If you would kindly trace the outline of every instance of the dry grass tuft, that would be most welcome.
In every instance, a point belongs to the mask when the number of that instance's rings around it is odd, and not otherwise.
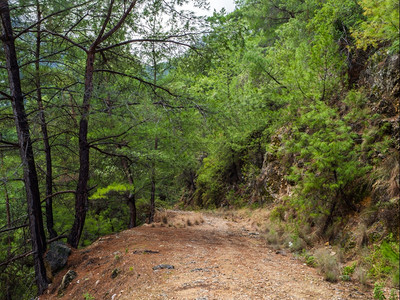
[[[171,210],[163,210],[161,211],[157,211],[154,218],[154,222],[152,226],[167,227],[184,228],[190,226],[200,225],[204,223],[204,220],[201,214],[197,213],[176,212]]]
[[[363,266],[358,266],[355,270],[353,276],[357,281],[359,281],[365,288],[368,284],[368,273]]]
[[[338,261],[336,256],[331,253],[332,252],[327,249],[322,248],[317,250],[316,251],[314,255],[316,259],[317,264],[324,276],[326,281],[333,282],[337,282],[339,278],[340,274],[340,270]]]

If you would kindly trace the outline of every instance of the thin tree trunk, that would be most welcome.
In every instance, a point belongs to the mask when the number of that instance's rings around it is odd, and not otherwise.
[[[43,139],[44,148],[46,160],[46,222],[47,228],[50,238],[54,238],[58,235],[54,229],[52,197],[48,197],[53,194],[52,167],[52,160],[47,127],[45,116],[43,103],[42,98],[41,82],[40,73],[40,61],[39,63],[40,56],[41,34],[41,24],[42,23],[38,22],[37,27],[36,47],[35,58],[36,58],[35,67],[36,74],[35,82],[37,90],[37,103],[38,105],[40,122]],[[37,10],[37,21],[41,20],[41,12],[39,3],[37,0],[36,4]]]
[[[96,50],[100,44],[106,40],[119,30],[124,23],[126,19],[135,6],[137,1],[133,0],[130,4],[115,26],[106,32],[107,26],[111,20],[114,1],[111,1],[108,8],[108,12],[98,35],[88,50],[82,46],[79,47],[86,52],[87,57],[85,75],[85,86],[82,106],[81,107],[81,116],[79,126],[79,157],[80,161],[78,182],[76,190],[75,205],[75,217],[74,222],[67,240],[72,247],[77,248],[83,229],[88,208],[88,191],[89,169],[90,164],[89,157],[90,146],[87,140],[90,106],[90,102],[93,91],[93,82],[94,66]]]
[[[135,197],[135,193],[133,192],[131,192],[128,197],[128,201],[130,216],[128,227],[129,228],[133,228],[137,226],[137,220],[136,222],[137,215],[136,202]]]
[[[10,208],[9,195],[7,187],[7,183],[8,182],[4,181],[4,189],[6,205],[7,230],[11,228],[11,215]],[[8,243],[7,252],[7,260],[10,259],[11,255],[11,248],[12,244],[11,237],[12,234],[10,230],[7,235],[7,245]],[[11,290],[10,292],[11,285],[10,280],[8,275],[6,278],[6,287],[5,296],[7,300],[11,300]],[[1,162],[0,160],[0,165],[1,169],[4,169],[4,159],[3,152],[0,153]],[[0,132],[0,139],[2,139],[2,135]]]
[[[154,159],[152,164],[151,181],[151,189],[150,206],[149,223],[153,223],[154,222],[155,210],[155,204],[156,184],[156,171],[155,169],[156,167]],[[156,137],[154,143],[154,150],[157,150],[158,148],[158,137]]]
[[[34,255],[34,266],[38,291],[41,295],[48,286],[48,281],[46,275],[46,270],[44,265],[43,256],[46,250],[46,239],[43,224],[42,212],[41,210],[39,186],[31,140],[29,127],[24,105],[24,101],[21,86],[18,62],[15,47],[9,8],[8,1],[0,0],[0,12],[2,24],[2,35],[1,39],[3,43],[8,75],[12,106],[14,115],[19,144],[21,160],[23,165],[24,177],[30,228],[32,248]]]
[[[128,196],[129,216],[130,216],[129,221],[128,228],[132,228],[137,226],[136,220],[137,214],[136,206],[135,195],[134,191],[130,191]],[[129,183],[132,188],[134,188],[133,183],[133,176],[130,168],[125,158],[122,158],[122,165],[125,173],[127,177]]]
[[[4,183],[4,187],[6,203],[7,224],[7,228],[11,228],[11,218],[10,209],[9,196],[7,188],[6,183]],[[6,291],[5,295],[7,300],[11,300],[12,296],[10,288],[11,286],[9,276],[7,276],[6,279]],[[8,260],[11,256],[11,249],[12,245],[11,236],[11,231],[9,231],[7,237],[8,242],[7,253],[7,258]]]
[[[87,53],[85,77],[85,89],[81,111],[81,117],[79,125],[79,151],[80,163],[78,183],[76,188],[75,207],[75,220],[68,238],[68,242],[72,247],[77,248],[82,233],[88,207],[88,194],[89,166],[89,152],[90,148],[87,140],[90,102],[93,90],[93,79],[95,55],[95,50],[91,48]]]
[[[152,163],[151,178],[151,186],[150,205],[149,224],[153,223],[154,222],[155,210],[155,205],[156,183],[156,166],[154,158]],[[152,49],[153,71],[153,84],[156,85],[157,83],[157,76],[158,72],[157,57],[156,52],[155,45],[156,44],[152,43]],[[154,142],[154,150],[158,150],[158,138],[156,135]]]

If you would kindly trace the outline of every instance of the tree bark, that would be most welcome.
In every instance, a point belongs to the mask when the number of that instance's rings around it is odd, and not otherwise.
[[[37,17],[38,23],[36,27],[37,30],[35,58],[36,58],[35,67],[36,74],[35,78],[35,82],[37,90],[37,102],[39,111],[39,115],[40,123],[43,139],[46,162],[46,222],[47,228],[50,238],[53,238],[57,236],[57,233],[54,229],[53,210],[52,197],[48,197],[53,194],[52,167],[52,163],[51,150],[48,133],[43,104],[42,97],[41,83],[40,72],[40,56],[41,34],[41,23],[39,22],[41,19],[41,12],[40,8],[39,1],[36,2],[37,13]]]
[[[90,147],[87,139],[90,105],[90,101],[93,90],[93,79],[95,55],[95,49],[91,48],[87,53],[85,77],[85,88],[82,106],[81,109],[81,117],[79,125],[79,156],[80,160],[79,175],[75,198],[75,216],[74,223],[68,238],[68,242],[72,247],[77,248],[82,233],[88,207],[88,192],[89,168],[89,153]]]
[[[3,44],[7,68],[10,91],[12,99],[12,105],[18,138],[19,143],[20,155],[23,166],[24,179],[29,219],[32,248],[34,255],[34,266],[38,290],[39,294],[43,293],[48,285],[44,263],[43,256],[46,250],[46,240],[40,203],[40,195],[38,181],[31,140],[29,126],[25,110],[20,78],[19,71],[19,67],[16,53],[9,8],[7,0],[0,0],[0,12],[2,24],[2,35],[1,39]]]

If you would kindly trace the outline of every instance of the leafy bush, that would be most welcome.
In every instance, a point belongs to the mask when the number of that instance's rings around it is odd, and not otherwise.
[[[399,31],[399,2],[396,0],[382,0],[378,1],[372,0],[361,0],[360,3],[364,11],[364,15],[366,16],[366,20],[360,22],[359,26],[353,30],[353,35],[356,39],[356,43],[359,48],[365,49],[369,46],[377,47],[381,43],[389,41],[391,43],[390,50],[391,52],[395,53],[399,51],[399,41],[398,37]]]
[[[304,257],[305,261],[306,264],[311,267],[316,267],[317,265],[317,264],[315,256],[312,255],[304,249],[303,248],[301,256],[302,255]]]
[[[343,268],[341,276],[340,275],[341,280],[346,281],[350,281],[351,279],[351,277],[354,272],[357,265],[357,264],[355,261],[354,263],[348,266],[346,266]]]
[[[386,278],[391,277],[392,283],[395,287],[399,285],[399,253],[398,242],[395,241],[392,234],[388,234],[390,235],[379,245],[374,245],[374,248],[370,255],[366,259],[370,266],[369,274],[377,280]]]
[[[292,166],[290,174],[287,178],[297,184],[297,197],[292,197],[292,203],[309,217],[311,211],[317,216],[322,214],[329,218],[333,217],[335,207],[338,203],[350,209],[354,206],[354,201],[361,197],[359,192],[351,185],[366,174],[368,167],[362,165],[359,159],[359,151],[354,142],[354,136],[345,122],[341,120],[337,111],[331,108],[321,101],[317,101],[308,107],[301,108],[301,114],[293,124],[293,131],[285,137],[285,143],[288,151],[302,160],[304,163]]]

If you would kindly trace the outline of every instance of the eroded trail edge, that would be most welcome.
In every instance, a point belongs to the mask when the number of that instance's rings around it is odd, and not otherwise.
[[[65,291],[61,299],[135,299],[293,299],[372,299],[371,295],[352,282],[329,283],[325,281],[316,269],[307,266],[289,253],[271,250],[259,233],[244,223],[231,221],[217,215],[188,212],[173,212],[174,221],[164,220],[166,224],[160,224],[153,226],[144,226],[101,238],[90,246],[75,252],[71,255],[67,267],[56,276],[48,294],[39,299],[50,299],[57,298],[57,290],[63,275],[69,270],[76,270],[77,276]]]

